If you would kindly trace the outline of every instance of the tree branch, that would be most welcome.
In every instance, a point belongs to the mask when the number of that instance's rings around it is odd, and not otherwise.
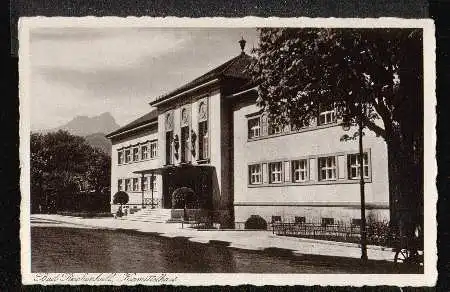
[[[386,130],[377,125],[366,116],[363,116],[363,122],[366,127],[370,130],[374,132],[377,136],[380,136],[386,139]]]

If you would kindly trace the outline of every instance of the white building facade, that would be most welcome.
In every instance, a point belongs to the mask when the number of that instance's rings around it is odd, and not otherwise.
[[[176,90],[154,100],[150,104],[154,109],[148,114],[108,135],[112,143],[111,202],[115,193],[121,189],[130,195],[129,208],[155,207],[177,209],[173,196],[174,191],[183,187],[191,189],[195,194],[187,208],[208,210],[213,213],[212,220],[228,228],[244,228],[245,221],[252,215],[259,215],[269,223],[274,221],[297,222],[341,222],[356,223],[360,218],[359,164],[357,140],[344,142],[340,139],[345,133],[333,109],[321,113],[312,124],[299,130],[271,127],[266,115],[256,105],[256,88],[245,74],[245,69],[252,59],[243,53]],[[364,166],[367,215],[380,220],[389,220],[389,195],[387,149],[384,140],[367,130],[364,139]],[[112,213],[117,209],[117,205],[112,204]]]

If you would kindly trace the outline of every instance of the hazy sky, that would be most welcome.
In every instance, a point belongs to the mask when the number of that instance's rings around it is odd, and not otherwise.
[[[241,28],[224,29],[218,28],[207,29],[201,28],[99,28],[95,29],[79,28],[32,29],[30,36],[31,86],[30,90],[31,106],[31,130],[51,128],[60,126],[78,115],[94,116],[109,111],[121,126],[149,111],[151,107],[147,104],[151,99],[174,89],[212,69],[240,53],[239,40],[242,36],[247,40],[246,53],[250,51],[253,46],[257,46],[257,29]]]

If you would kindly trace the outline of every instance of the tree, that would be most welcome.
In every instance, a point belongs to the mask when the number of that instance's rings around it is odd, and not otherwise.
[[[93,191],[105,194],[109,187],[110,160],[108,156],[102,152],[88,145],[83,137],[75,136],[60,130],[61,131],[44,134],[36,133],[32,133],[30,141],[31,169],[31,204],[32,212],[50,211],[48,207],[53,206],[51,212],[58,208],[58,200],[65,195],[69,195],[84,191]]]
[[[339,116],[346,122],[355,123],[362,110],[362,125],[384,139],[388,149],[389,183],[391,224],[400,228],[402,235],[412,236],[415,226],[423,224],[422,151],[423,70],[422,65],[422,29],[324,29],[262,28],[260,32],[259,47],[254,50],[256,57],[249,71],[253,79],[258,85],[258,104],[268,112],[269,118],[274,124],[302,126],[309,123],[311,119],[316,117],[323,107],[334,106]]]

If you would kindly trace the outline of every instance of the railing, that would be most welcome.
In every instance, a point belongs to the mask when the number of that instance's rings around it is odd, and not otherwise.
[[[355,224],[339,223],[332,224],[312,223],[296,223],[274,222],[271,224],[271,228],[274,234],[284,236],[307,238],[337,241],[359,243],[360,241],[361,233],[360,226]],[[393,239],[389,232],[389,228],[379,228],[380,224],[376,224],[373,226],[367,224],[367,243],[369,244],[387,246],[392,246]]]

